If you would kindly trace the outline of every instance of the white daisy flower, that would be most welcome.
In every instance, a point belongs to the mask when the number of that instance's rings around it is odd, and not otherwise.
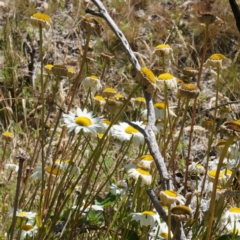
[[[34,212],[26,212],[19,210],[17,210],[16,215],[17,217],[30,219],[34,219],[36,217],[36,213]]]
[[[57,159],[55,162],[55,167],[57,167],[61,170],[66,171],[68,171],[70,175],[78,175],[80,172],[79,166],[78,168],[73,162],[69,160],[65,160]]]
[[[237,159],[232,159],[224,158],[224,159],[223,163],[225,167],[229,169],[232,169],[236,168],[236,167],[239,163],[240,159],[239,158]]]
[[[159,222],[159,225],[153,227],[150,233],[149,234],[149,240],[162,239],[169,239],[168,236],[168,226],[165,222],[161,222],[160,224]],[[171,238],[173,237],[173,233],[171,231]]]
[[[238,234],[236,235],[240,236],[240,222],[234,221],[235,222],[226,223],[226,227],[229,232],[231,233]]]
[[[112,128],[112,136],[115,137],[121,141],[130,141],[132,137],[133,138],[132,140],[135,145],[143,145],[144,141],[144,137],[138,130],[131,126],[127,123],[126,122],[122,122],[117,125],[114,125]],[[142,122],[131,122],[135,124],[136,124],[140,127],[144,128],[144,126]]]
[[[239,143],[234,143],[236,144],[232,144],[228,149],[228,158],[231,159],[240,159],[240,152]]]
[[[146,106],[146,101],[144,97],[138,97],[134,99],[134,102],[136,106],[140,108],[144,106]]]
[[[232,222],[233,223],[240,220],[240,208],[234,207],[235,208],[230,208],[229,210],[225,212],[222,218],[223,220]]]
[[[207,67],[211,67],[209,66],[216,68],[226,68],[230,66],[232,62],[231,60],[227,58],[222,54],[216,53],[218,54],[215,54],[211,55],[207,61],[205,62],[203,66],[206,68]]]
[[[36,235],[38,231],[38,227],[35,225],[34,227],[34,221],[32,220],[28,220],[26,224],[22,224],[21,227],[21,233],[20,240],[29,239],[29,237],[32,238]]]
[[[95,211],[104,211],[103,207],[99,205],[90,204],[86,204],[84,201],[81,206],[82,207],[80,207],[76,205],[73,206],[72,209],[79,209],[79,211],[82,211],[84,208],[84,214],[87,214],[91,209]]]
[[[229,169],[225,169],[221,171],[225,176],[227,181],[231,176],[232,174],[232,171]]]
[[[37,167],[35,171],[31,176],[30,179],[33,181],[37,180],[40,181],[42,180],[42,168],[41,167]]]
[[[85,133],[88,134],[92,134],[96,136],[97,136],[97,128],[101,128],[103,126],[102,121],[102,117],[95,117],[93,116],[93,112],[87,112],[87,110],[86,109],[82,110],[79,108],[77,108],[76,115],[75,114],[71,112],[68,114],[63,114],[63,120],[65,124],[62,126],[67,126],[69,132],[75,131],[75,134],[78,134],[81,130]]]
[[[102,87],[100,80],[97,76],[93,75],[90,75],[88,76],[84,79],[82,83],[84,87],[84,88],[89,89],[87,88],[91,88],[91,91],[94,92],[99,91]]]
[[[134,161],[137,165],[137,166],[141,167],[145,169],[151,170],[154,166],[155,168],[155,163],[153,158],[152,155],[148,154],[146,155],[144,155]]]
[[[9,163],[10,164],[5,164],[5,170],[14,171],[14,172],[18,172],[19,166],[18,165]]]
[[[205,172],[205,168],[202,166],[203,165],[195,162],[193,162],[189,165],[189,169],[188,169],[191,174],[197,174],[195,175],[204,174]]]
[[[107,98],[115,96],[117,93],[115,89],[113,88],[106,88],[103,90],[103,94],[101,94],[105,97],[109,97]]]
[[[167,56],[171,55],[173,51],[171,47],[167,44],[160,44],[156,46],[155,49],[154,53],[159,57]]]
[[[140,223],[141,228],[143,226],[149,226],[149,224],[152,228],[155,224],[155,222],[160,223],[160,218],[158,214],[151,211],[143,211],[145,212],[130,213],[131,219],[131,221],[139,221]]]
[[[164,205],[170,205],[174,203],[178,200],[177,197],[178,196],[177,192],[170,190],[164,190],[166,191],[161,191],[159,196],[161,201],[163,204]]]
[[[99,133],[105,133],[106,129],[107,130],[111,123],[109,120],[105,119],[102,121],[102,127],[103,128],[99,129]],[[112,128],[110,128],[108,132],[108,136],[111,136],[112,134]]]
[[[169,114],[176,117],[175,113],[170,109],[171,107],[167,109],[166,108],[166,106],[164,102],[159,102],[155,104],[154,103],[154,107],[156,120],[164,119],[164,111],[166,110],[166,117],[167,115],[169,110]],[[146,109],[142,111],[141,114],[144,120],[148,119],[147,118],[147,109]]]
[[[128,187],[127,182],[125,181],[120,181],[117,185],[113,183],[111,184],[110,188],[110,192],[115,195],[119,195],[123,196],[127,193]]]
[[[94,96],[94,98],[93,99],[95,104],[99,106],[104,106],[106,103],[106,101],[104,97],[100,96]]]
[[[162,91],[164,89],[165,83],[169,89],[176,89],[177,87],[177,79],[175,77],[168,73],[162,73],[164,74],[160,74],[157,79],[156,83]]]
[[[214,183],[216,176],[217,170],[213,169],[214,170],[208,171],[208,181]],[[218,184],[220,185],[225,182],[226,178],[226,176],[220,171],[218,178]]]
[[[150,185],[152,182],[152,176],[150,172],[149,171],[134,164],[128,164],[124,166],[124,167],[127,171],[130,178],[133,178],[136,182],[140,176],[142,181],[142,185]]]

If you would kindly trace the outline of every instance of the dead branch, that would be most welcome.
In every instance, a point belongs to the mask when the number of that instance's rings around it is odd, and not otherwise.
[[[159,150],[158,144],[157,144],[154,132],[155,116],[154,107],[151,94],[150,94],[143,89],[143,90],[146,101],[148,113],[148,121],[147,125],[145,129],[141,129],[134,125],[133,127],[137,128],[145,137],[150,153],[153,157],[157,167],[160,176],[161,184],[163,189],[173,189],[172,181],[169,175],[163,158]],[[103,18],[107,22],[109,26],[119,39],[121,42],[127,54],[129,59],[133,66],[137,71],[141,71],[141,67],[128,42],[121,30],[118,27],[108,13],[101,1],[97,0],[91,0],[97,6],[98,12],[90,9],[86,9],[86,13],[89,13],[96,16]],[[166,213],[162,212],[162,208],[153,190],[148,190],[148,194],[156,209],[161,217],[166,221]],[[184,240],[186,238],[181,224],[177,235],[177,239]],[[174,231],[177,224],[173,219],[172,230]]]

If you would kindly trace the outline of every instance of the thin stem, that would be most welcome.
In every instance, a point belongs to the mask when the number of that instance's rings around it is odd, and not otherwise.
[[[220,157],[218,165],[214,182],[213,187],[212,195],[210,204],[209,213],[209,220],[207,232],[206,240],[209,240],[211,236],[212,224],[213,224],[215,208],[216,189],[217,188],[218,180],[219,175],[220,171],[223,161],[226,151],[233,141],[234,137],[233,137],[228,140]],[[220,67],[217,67],[217,71],[216,88],[215,111],[214,109],[214,121],[212,135],[212,139],[215,132],[216,122],[217,106],[219,89],[220,73]]]
[[[189,102],[189,98],[187,98],[186,101],[184,112],[183,118],[181,122],[181,126],[177,140],[175,142],[172,152],[172,156],[169,163],[168,168],[169,169],[171,165],[172,165],[175,158],[176,153],[179,142],[182,135],[185,121],[187,114]]]
[[[84,50],[84,51],[81,64],[80,68],[79,73],[75,82],[74,85],[73,89],[74,89],[73,93],[72,94],[70,90],[69,93],[69,94],[66,99],[71,95],[71,99],[69,104],[68,107],[68,112],[71,108],[73,103],[73,101],[75,98],[76,92],[77,94],[78,87],[82,80],[81,76],[84,68],[85,62],[86,64],[86,59],[88,48],[89,43],[92,32],[90,31],[89,31],[87,36],[85,45]]]
[[[167,205],[168,209],[168,240],[171,240],[171,205],[169,204]]]
[[[19,195],[20,191],[20,186],[22,173],[23,165],[25,158],[20,155],[19,157],[18,155],[19,161],[19,167],[17,181],[16,191],[14,205],[13,215],[11,228],[10,229],[11,232],[10,233],[11,235],[10,240],[13,240],[14,234],[14,230],[16,222],[16,215],[18,204]]]
[[[107,62],[107,60],[104,60],[104,63],[102,73],[100,79],[103,80],[106,68]]]
[[[41,117],[41,138],[40,136],[41,142],[40,140],[41,146],[41,154],[42,172],[42,180],[41,191],[39,208],[40,217],[42,214],[41,209],[43,197],[44,194],[43,194],[45,186],[44,175],[45,164],[44,155],[44,105],[45,107],[44,100],[44,90],[43,71],[43,44],[42,29],[42,25],[39,25],[39,29],[40,47],[40,56],[41,70],[40,74],[41,92],[41,102],[42,106]]]
[[[209,24],[206,23],[205,26],[205,31],[204,44],[202,57],[200,65],[200,70],[199,68],[197,83],[197,87],[200,87],[200,83],[202,72],[203,66],[203,62],[204,64],[206,54],[207,46],[208,36],[208,32]],[[191,149],[192,143],[192,139],[193,131],[195,123],[196,112],[197,104],[197,98],[195,98],[194,101],[192,117],[191,126],[189,136],[188,153],[187,157],[186,162],[189,162]]]
[[[4,158],[6,153],[7,141],[7,140],[4,141],[4,145],[2,159],[0,166],[0,172],[1,174],[3,164],[4,162]]]
[[[166,135],[167,125],[167,106],[168,108],[167,99],[167,85],[168,84],[164,83],[164,102],[165,106],[163,110],[164,110],[164,121],[163,136],[163,150],[162,154],[164,159],[166,158],[166,150],[165,146],[167,137]]]

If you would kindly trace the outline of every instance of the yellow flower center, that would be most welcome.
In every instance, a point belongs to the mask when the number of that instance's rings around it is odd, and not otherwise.
[[[35,15],[34,13],[32,17],[42,20],[47,21],[45,22],[50,22],[51,20],[51,19],[48,15],[41,13],[35,13]]]
[[[178,206],[173,207],[171,211],[173,214],[181,215],[182,214],[191,214],[191,210],[186,206],[182,205],[178,205]]]
[[[136,169],[139,173],[143,175],[150,176],[151,175],[150,172],[142,168],[136,168]]]
[[[183,84],[185,82],[181,79],[177,79],[178,84]]]
[[[97,100],[104,101],[105,99],[101,96],[95,96],[94,98]]]
[[[156,51],[158,49],[164,49],[169,48],[171,47],[167,44],[161,44],[155,47]]]
[[[121,189],[125,189],[126,187],[120,184],[117,184],[117,187]]]
[[[28,215],[24,212],[18,212],[18,215],[21,217],[26,217]]]
[[[231,175],[232,173],[232,171],[228,169],[226,169],[222,171],[225,175]]]
[[[229,212],[236,213],[240,214],[240,208],[231,208],[230,207]]]
[[[161,102],[154,104],[154,107],[160,109],[165,109],[166,108],[165,103]]]
[[[240,235],[240,230],[236,229],[237,228],[233,228],[231,229],[232,233],[234,233]]]
[[[74,73],[75,72],[73,68],[68,68],[68,72],[70,73]]]
[[[78,116],[80,117],[75,118],[75,123],[76,123],[81,126],[91,126],[92,125],[92,121],[87,117],[83,116]]]
[[[110,125],[112,123],[108,120],[103,120],[103,124],[104,123],[108,125]]]
[[[224,59],[226,57],[222,54],[214,54],[210,56],[211,61],[212,60],[219,61]]]
[[[152,161],[153,159],[152,155],[148,154],[146,155],[141,156],[141,159],[147,161]]]
[[[129,134],[138,133],[139,131],[131,126],[128,126],[125,130],[125,132]]]
[[[3,136],[10,137],[12,138],[13,136],[13,134],[9,132],[3,132]]]
[[[182,84],[181,87],[183,90],[191,91],[195,91],[199,89],[198,88],[196,85],[192,84]]]
[[[123,97],[122,94],[119,93],[114,96],[117,98],[122,98]]]
[[[145,102],[145,98],[143,97],[137,97],[136,99],[137,101],[141,101]]]
[[[94,79],[99,80],[97,76],[95,75],[90,75],[87,77]]]
[[[141,71],[147,79],[153,83],[156,83],[156,79],[155,76],[151,70],[147,68],[141,68]]]
[[[68,164],[72,164],[71,160],[66,160],[58,159],[54,162],[57,163],[62,163],[63,162]]]
[[[224,108],[220,108],[220,111],[223,113],[230,113],[231,112],[230,108],[226,107],[222,107]]]
[[[46,172],[51,173],[53,174],[51,175],[61,175],[62,173],[62,171],[58,168],[53,168],[53,169],[50,167],[45,168]]]
[[[103,91],[106,92],[110,92],[115,93],[117,91],[113,88],[107,88]]]
[[[236,131],[240,131],[240,120],[236,120],[234,121],[230,121],[226,122],[225,126],[226,125],[229,129]]]
[[[171,197],[177,197],[177,193],[174,191],[169,190],[165,190],[164,193]]]
[[[21,229],[25,231],[28,231],[34,228],[33,227],[32,225],[24,224],[21,226]]]
[[[156,214],[154,212],[150,211],[146,211],[142,212],[143,215],[147,215],[154,216]]]
[[[215,177],[216,175],[216,171],[218,170],[213,170],[209,171],[208,175],[212,177]],[[219,176],[220,179],[221,177],[222,179],[223,175],[220,171]]]
[[[162,73],[164,74],[160,74],[158,77],[158,80],[165,80],[163,81],[169,80],[173,80],[174,77],[170,74],[168,73]]]
[[[50,70],[54,67],[53,66],[52,64],[49,64],[45,65],[45,69],[46,68]]]
[[[97,135],[99,136],[97,137],[101,139],[102,138],[104,134],[102,133],[98,133]]]
[[[163,238],[169,239],[168,238],[168,233],[167,232],[163,232],[159,235]]]

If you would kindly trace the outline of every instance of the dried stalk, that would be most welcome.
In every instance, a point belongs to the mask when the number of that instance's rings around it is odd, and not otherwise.
[[[157,144],[155,136],[153,129],[155,124],[155,116],[154,107],[151,94],[147,93],[143,87],[144,96],[145,96],[148,113],[148,121],[147,125],[145,129],[140,128],[134,124],[130,124],[139,130],[144,136],[148,146],[150,154],[152,155],[156,164],[160,177],[162,187],[164,190],[169,189],[173,190],[172,180],[169,175],[163,158],[159,150],[158,144]],[[86,9],[86,13],[89,13],[96,16],[103,18],[107,22],[109,26],[116,35],[121,42],[127,54],[129,59],[133,66],[137,71],[140,71],[141,67],[130,46],[127,40],[122,32],[110,16],[101,1],[97,0],[91,0],[98,8],[98,12],[90,9]],[[157,198],[153,190],[147,190],[149,196],[155,207],[162,219],[166,220],[166,213],[163,211],[161,211],[162,208],[158,200],[156,201]],[[177,234],[177,239],[182,240],[186,239],[182,226],[181,224],[179,230]],[[174,232],[177,223],[173,220],[172,225],[172,231]]]

